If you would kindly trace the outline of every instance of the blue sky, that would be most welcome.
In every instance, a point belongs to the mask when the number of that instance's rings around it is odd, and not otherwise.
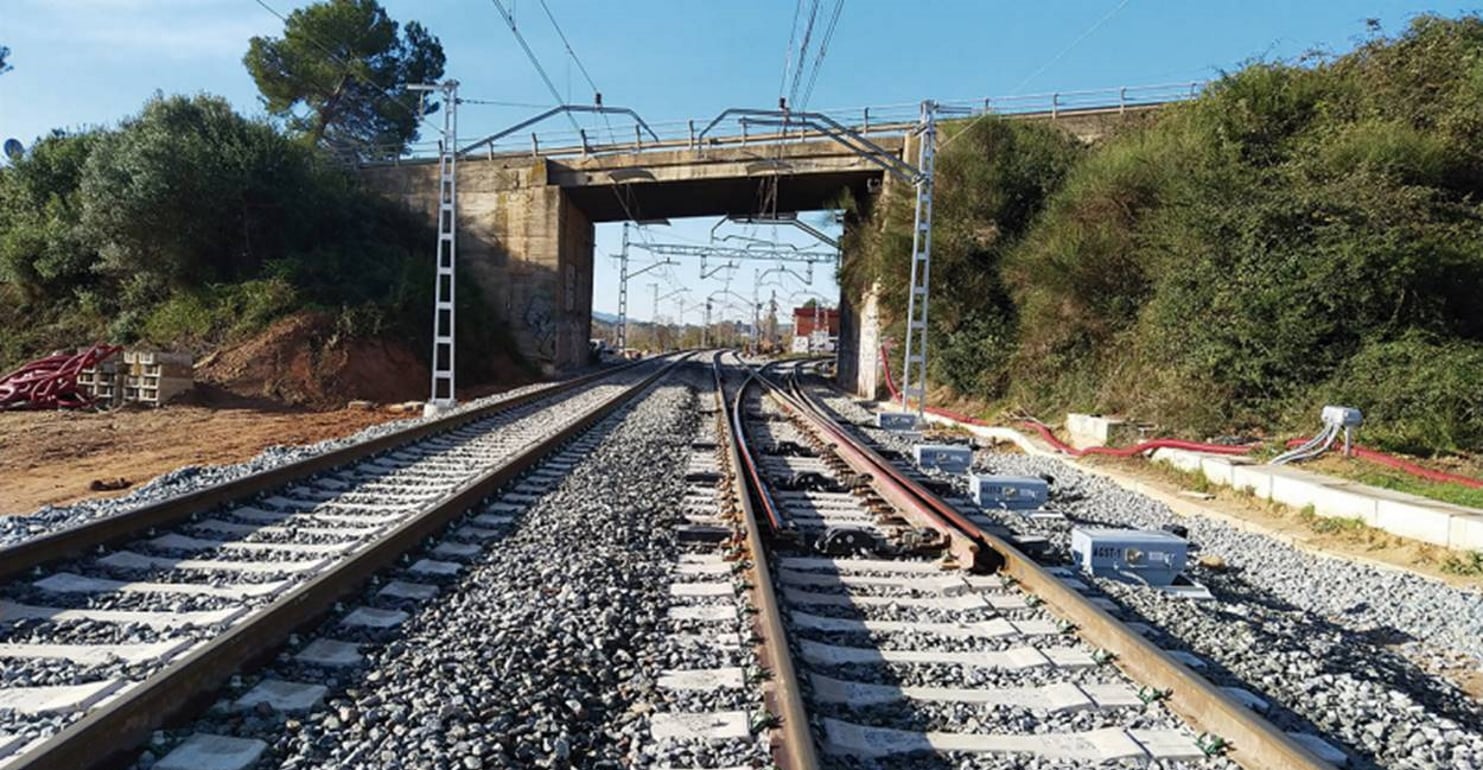
[[[1386,33],[1400,32],[1413,15],[1431,10],[1452,16],[1477,4],[1391,0],[929,0],[908,4],[887,0],[846,0],[809,107],[836,108],[978,98],[1210,79],[1253,58],[1290,59],[1315,48],[1342,53],[1366,36],[1365,18],[1379,18]],[[249,115],[260,111],[254,86],[240,63],[250,35],[279,34],[282,23],[253,0],[5,0],[0,6],[0,45],[10,46],[13,71],[0,76],[0,136],[30,141],[51,128],[114,124],[154,92],[221,94]],[[631,107],[652,122],[686,118],[707,119],[726,107],[776,105],[795,0],[546,0],[609,105]],[[553,101],[489,0],[382,0],[394,19],[419,19],[444,42],[450,76],[461,80],[463,97],[541,106]],[[563,96],[589,103],[590,92],[535,0],[504,0]],[[635,317],[648,318],[653,300],[647,281],[659,280],[661,296],[684,286],[690,292],[662,303],[660,316],[676,316],[675,298],[697,302],[724,287],[718,278],[701,283],[697,263],[652,272],[631,284]],[[536,112],[532,107],[465,106],[460,115],[460,134],[471,138],[501,129]],[[596,309],[615,310],[617,269],[604,255],[618,249],[618,225],[599,226]],[[714,221],[650,228],[645,238],[704,242]],[[831,295],[837,291],[823,269],[809,286],[791,276],[774,277],[799,302],[808,293]],[[755,266],[743,265],[727,288],[749,297]],[[294,0],[263,0],[286,15]],[[802,245],[808,241],[789,230],[779,234]]]

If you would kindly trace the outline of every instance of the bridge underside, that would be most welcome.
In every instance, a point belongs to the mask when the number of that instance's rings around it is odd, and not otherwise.
[[[638,152],[571,158],[498,157],[461,159],[458,168],[458,259],[509,325],[524,355],[552,372],[585,364],[592,317],[594,222],[805,211],[835,206],[846,190],[862,198],[879,185],[882,168],[829,140],[785,144],[694,148],[656,148]],[[435,165],[428,162],[364,169],[363,175],[374,189],[401,200],[433,221],[436,204]],[[899,153],[900,139],[886,151]]]
[[[509,326],[523,354],[553,372],[586,362],[593,290],[594,226],[596,222],[806,211],[834,207],[847,190],[863,203],[894,178],[879,164],[829,139],[776,141],[776,137],[728,138],[653,144],[590,155],[559,151],[540,157],[516,154],[460,158],[458,169],[458,262]],[[878,373],[875,361],[875,308],[872,298],[842,298],[841,375],[861,392],[873,392]],[[437,165],[429,161],[362,169],[369,186],[436,221]],[[1096,139],[1125,118],[1123,109],[1014,116],[1026,120],[1049,120],[1086,141]],[[882,156],[909,157],[915,152],[903,135],[871,136]]]
[[[811,211],[835,206],[844,191],[849,190],[859,199],[868,195],[872,180],[879,180],[880,174],[872,171],[781,176],[776,179],[776,192],[769,190],[770,182],[767,178],[755,177],[595,186],[567,188],[568,199],[593,222],[734,215],[754,215],[764,210],[783,212]]]

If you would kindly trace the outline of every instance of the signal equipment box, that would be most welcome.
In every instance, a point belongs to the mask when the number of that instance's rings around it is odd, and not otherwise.
[[[895,431],[911,431],[917,428],[917,414],[909,412],[878,412],[876,416],[876,427],[886,430]]]
[[[1036,510],[1044,507],[1048,500],[1048,484],[1044,479],[1029,477],[978,475],[969,473],[968,478],[970,489],[974,502],[981,508],[1023,511]]]
[[[1072,529],[1071,538],[1072,551],[1078,567],[1084,572],[1097,576],[1106,577],[1158,587],[1170,586],[1179,578],[1187,563],[1189,546],[1188,540],[1167,532],[1145,530],[1077,527]]]
[[[965,474],[972,468],[973,451],[970,446],[958,444],[918,444],[913,447],[914,462],[920,469],[934,469],[950,474]]]

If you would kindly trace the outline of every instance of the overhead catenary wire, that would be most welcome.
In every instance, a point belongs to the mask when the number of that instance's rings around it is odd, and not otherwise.
[[[558,103],[564,103],[561,93],[550,78],[545,69],[519,29],[514,17],[500,0],[491,0],[524,52],[530,62],[537,72],[553,98]],[[568,112],[566,116],[574,129],[580,133],[582,129],[572,114]]]
[[[844,0],[836,0],[836,4],[821,38],[812,69],[802,96],[794,110],[805,111],[813,93],[817,79],[842,12],[844,5]]]
[[[540,5],[555,30],[567,53],[571,62],[575,63],[579,71],[592,91],[594,103],[601,105],[601,92],[588,71],[575,51],[545,0],[539,0]],[[617,140],[613,130],[609,116],[603,112],[602,117],[609,134],[610,141],[616,144]]]

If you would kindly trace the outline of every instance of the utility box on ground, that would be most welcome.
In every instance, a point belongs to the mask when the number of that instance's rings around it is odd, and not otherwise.
[[[1077,527],[1072,530],[1071,546],[1078,568],[1089,574],[1159,587],[1171,586],[1184,570],[1188,559],[1189,542],[1169,532],[1130,529]]]
[[[932,469],[954,475],[966,473],[972,468],[973,452],[971,447],[959,444],[918,444],[913,447],[913,458],[916,465],[923,470]]]
[[[917,414],[909,412],[877,412],[876,417],[876,427],[886,430],[895,431],[911,431],[917,429]]]
[[[1023,511],[1042,509],[1048,501],[1049,485],[1043,478],[969,474],[968,481],[974,502],[981,508]]]

